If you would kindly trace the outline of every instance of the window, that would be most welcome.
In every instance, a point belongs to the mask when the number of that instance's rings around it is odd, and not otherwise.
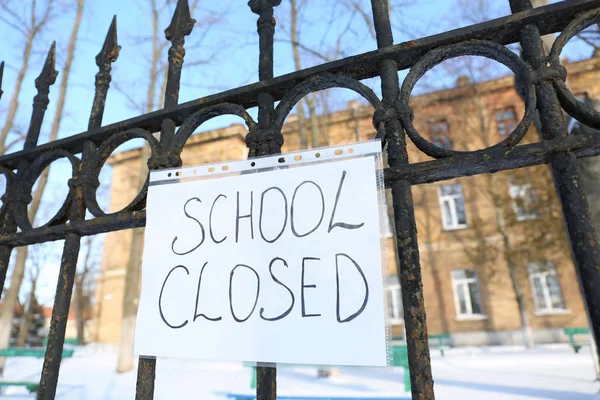
[[[462,187],[460,184],[453,184],[451,185],[442,185],[439,189],[439,198],[442,216],[442,224],[444,230],[450,230],[463,228],[467,226],[465,205]]]
[[[453,270],[451,274],[456,312],[458,318],[464,317],[468,318],[473,316],[478,317],[484,317],[480,297],[477,275],[475,269],[460,269],[458,270]]]
[[[517,125],[517,121],[515,112],[513,108],[510,108],[497,112],[495,119],[499,136],[507,136],[515,129]]]
[[[431,136],[432,143],[441,148],[449,150],[452,149],[452,142],[449,135],[449,123],[445,120],[429,123],[430,138]]]
[[[528,267],[529,277],[531,285],[535,308],[537,313],[550,313],[558,311],[566,311],[563,298],[555,268],[554,263],[550,262],[529,262]]]
[[[385,292],[386,296],[388,316],[392,324],[398,324],[403,322],[403,309],[401,291],[400,285],[397,276],[390,276],[386,278],[386,283],[387,283]]]
[[[531,183],[519,183],[511,180],[509,188],[509,194],[512,199],[512,203],[515,213],[517,221],[522,221],[532,219],[537,217],[537,197]]]

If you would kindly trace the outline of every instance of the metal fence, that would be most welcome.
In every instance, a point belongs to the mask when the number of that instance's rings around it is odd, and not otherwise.
[[[412,392],[412,399],[434,399],[434,393],[411,186],[459,177],[544,164],[550,165],[568,229],[574,261],[585,298],[594,336],[600,338],[600,245],[591,220],[587,202],[580,188],[577,158],[600,155],[600,133],[568,136],[562,109],[585,125],[600,130],[600,114],[576,100],[565,84],[567,74],[559,59],[563,46],[584,28],[600,22],[600,0],[570,0],[534,9],[530,0],[509,0],[513,15],[394,46],[387,0],[371,0],[378,50],[273,78],[274,9],[282,0],[250,0],[249,7],[258,17],[257,27],[260,43],[259,82],[178,105],[179,84],[184,55],[184,40],[191,32],[195,21],[190,17],[187,0],[180,0],[165,37],[172,43],[168,53],[168,76],[163,109],[107,126],[101,127],[112,62],[116,61],[119,52],[114,19],[96,62],[99,68],[95,81],[96,88],[87,131],[42,145],[37,144],[50,88],[56,78],[54,45],[50,50],[42,71],[35,83],[39,93],[34,97],[32,117],[23,150],[0,157],[0,172],[8,179],[0,215],[0,291],[3,287],[12,251],[15,247],[63,239],[64,246],[47,347],[37,399],[55,398],[67,319],[82,236],[144,226],[147,183],[131,204],[116,213],[105,214],[98,205],[96,195],[100,170],[112,152],[120,145],[134,138],[142,138],[148,142],[152,153],[148,163],[150,169],[181,166],[180,152],[195,129],[210,118],[226,114],[242,116],[250,130],[246,139],[250,157],[279,153],[283,144],[281,129],[285,118],[299,100],[308,93],[333,87],[354,90],[375,107],[373,124],[386,145],[389,165],[384,174],[392,192]],[[514,72],[517,86],[525,101],[525,114],[515,130],[500,143],[482,150],[463,152],[439,148],[419,134],[412,124],[414,114],[409,104],[411,90],[424,73],[444,60],[461,56],[483,56],[504,64]],[[73,167],[68,196],[58,213],[44,226],[33,228],[27,214],[34,182],[48,165],[65,157]],[[139,359],[136,399],[153,399],[156,360]],[[276,399],[276,368],[259,367],[257,373],[257,399]],[[406,152],[406,136],[424,153],[432,157],[433,161],[410,164]],[[518,145],[537,114],[541,122],[541,137],[538,143]],[[359,80],[381,76],[382,100]],[[561,32],[548,55],[544,51],[540,35]],[[520,41],[522,59],[504,46]],[[256,105],[259,110],[257,123],[245,111]],[[410,71],[401,86],[397,72],[409,67]],[[88,210],[94,218],[85,219]],[[160,131],[160,140],[152,135]]]

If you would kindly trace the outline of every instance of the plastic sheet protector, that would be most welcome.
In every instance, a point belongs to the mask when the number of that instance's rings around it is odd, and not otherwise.
[[[177,357],[216,361],[236,361],[259,364],[389,366],[389,338],[386,318],[383,273],[386,257],[386,245],[382,233],[387,217],[383,192],[381,146],[379,140],[362,143],[307,150],[295,153],[191,167],[153,171],[150,175],[142,271],[142,287],[136,326],[135,353],[142,357]]]

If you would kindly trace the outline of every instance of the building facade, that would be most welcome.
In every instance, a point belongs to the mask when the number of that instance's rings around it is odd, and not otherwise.
[[[430,334],[448,333],[453,345],[515,344],[524,342],[524,329],[538,343],[567,340],[561,332],[564,327],[587,326],[587,319],[568,245],[559,205],[547,165],[525,169],[458,179],[413,187],[428,329]],[[412,97],[412,104],[415,114],[414,126],[421,136],[442,148],[458,150],[472,150],[488,147],[505,139],[519,122],[523,112],[523,101],[515,89],[512,76],[474,84],[467,77],[460,77],[453,88]],[[98,281],[92,337],[99,342],[116,343],[120,341],[126,264],[129,256],[132,231],[107,233],[102,268]],[[310,124],[306,122],[309,143],[324,145],[344,144],[373,138],[376,133],[372,123],[373,108],[352,101],[346,110],[319,116],[318,123],[320,134],[312,140]],[[182,154],[183,166],[246,158],[245,125],[235,124],[228,127],[194,135],[189,139]],[[121,210],[137,195],[142,151],[138,149],[115,154],[110,158],[113,174],[109,212]],[[403,336],[403,312],[393,232],[393,219],[390,215],[386,287],[388,312],[395,337]],[[567,64],[570,89],[581,99],[600,98],[600,56]],[[301,146],[298,120],[291,114],[284,126],[284,152],[299,150]],[[410,163],[425,162],[431,159],[409,143]],[[537,141],[536,127],[531,125],[523,143]]]

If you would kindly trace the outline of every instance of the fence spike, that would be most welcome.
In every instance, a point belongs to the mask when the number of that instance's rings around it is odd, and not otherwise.
[[[56,42],[53,41],[46,58],[40,75],[36,78],[35,83],[38,92],[34,98],[33,103],[33,111],[28,131],[24,145],[24,149],[32,148],[36,146],[38,141],[40,131],[45,112],[49,103],[49,96],[50,86],[55,83],[58,73],[55,69],[56,53]]]
[[[96,63],[100,71],[96,74],[95,81],[95,93],[89,120],[88,125],[88,131],[101,126],[106,100],[107,94],[111,80],[111,64],[117,60],[121,48],[118,44],[117,39],[117,21],[116,14],[113,18],[107,33],[104,43],[100,52],[96,57]]]
[[[165,30],[165,35],[166,39],[172,42],[177,39],[181,39],[185,36],[189,35],[192,31],[196,20],[191,18],[188,0],[178,0],[170,25]]]
[[[55,83],[58,73],[55,69],[56,53],[56,43],[57,42],[53,41],[46,58],[41,72],[38,77],[35,81],[35,85],[38,90],[38,95],[46,93],[46,97],[49,92],[49,87]]]
[[[2,83],[4,67],[4,62],[3,60],[0,64],[0,98],[1,98],[3,93],[2,88]]]
[[[168,53],[168,59],[169,65],[168,70],[167,83],[164,95],[165,95],[164,107],[169,108],[178,105],[179,90],[181,71],[185,54],[184,44],[185,40],[184,38],[191,33],[196,21],[191,17],[190,12],[189,5],[187,0],[178,0],[170,25],[165,30],[165,36],[172,44]]]
[[[114,15],[110,26],[108,31],[102,48],[100,52],[96,57],[96,63],[98,67],[103,68],[110,70],[110,63],[115,62],[118,58],[121,47],[117,42],[117,22],[116,15]]]

